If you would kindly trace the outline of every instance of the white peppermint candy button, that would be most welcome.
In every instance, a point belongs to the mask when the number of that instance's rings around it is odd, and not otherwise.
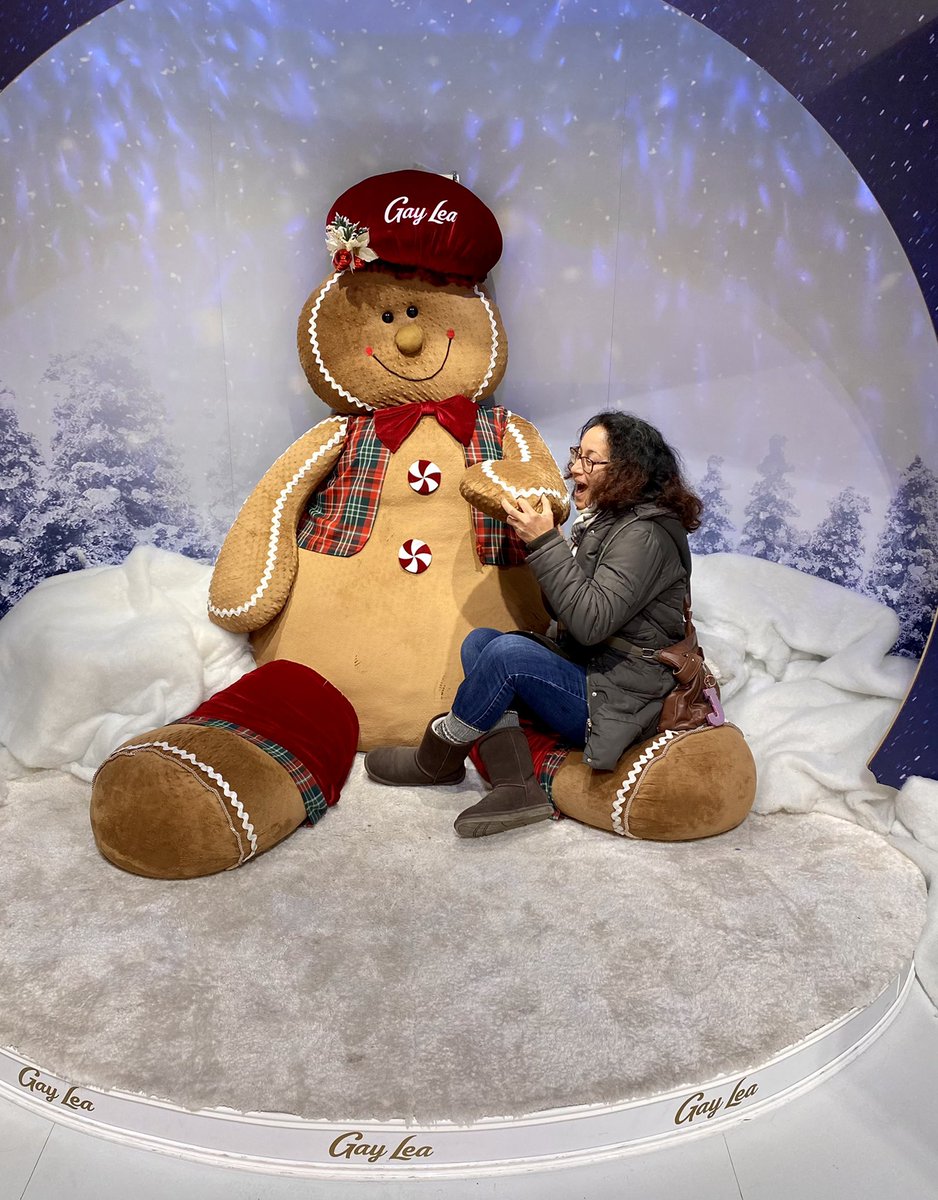
[[[432,560],[432,555],[426,543],[417,539],[409,539],[401,545],[398,553],[399,561],[402,568],[409,573],[418,574],[428,569]]]
[[[407,479],[410,487],[420,495],[429,495],[436,491],[441,484],[441,470],[436,464],[428,460],[417,460],[409,466]]]

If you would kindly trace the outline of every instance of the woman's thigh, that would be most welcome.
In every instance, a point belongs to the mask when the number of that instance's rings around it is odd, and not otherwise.
[[[585,668],[567,660],[531,639],[518,635],[476,630],[474,634],[495,633],[495,636],[479,637],[473,648],[476,653],[475,661],[456,697],[454,711],[463,721],[480,729],[490,728],[506,709],[521,703],[550,728],[574,744],[584,744],[588,714]]]

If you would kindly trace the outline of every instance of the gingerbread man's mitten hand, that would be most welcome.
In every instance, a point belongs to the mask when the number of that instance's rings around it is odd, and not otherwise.
[[[548,501],[556,524],[562,523],[569,514],[570,502],[563,478],[545,444],[534,426],[522,418],[509,414],[503,445],[504,455],[502,459],[484,461],[468,468],[460,483],[460,493],[472,505],[491,517],[504,521],[506,517],[503,501],[514,503],[523,499],[536,506],[541,499]]]
[[[296,526],[307,501],[332,469],[344,446],[347,420],[342,416],[327,418],[303,435],[272,465],[245,502],[223,544],[214,569],[209,592],[208,614],[213,623],[232,631],[250,632],[264,627],[281,611],[291,590],[297,567]]]

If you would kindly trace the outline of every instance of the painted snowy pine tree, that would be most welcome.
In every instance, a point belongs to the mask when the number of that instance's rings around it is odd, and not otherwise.
[[[41,523],[38,517],[44,494],[45,464],[39,445],[34,437],[21,429],[15,410],[15,394],[0,386],[0,615],[6,612],[23,594],[42,580],[49,572],[41,541]]]
[[[901,477],[897,490],[889,506],[864,591],[894,610],[900,618],[900,633],[896,648],[898,653],[912,657],[920,656],[927,640],[938,601],[938,477],[917,455]]]
[[[211,557],[212,552],[187,497],[187,491],[172,448],[165,436],[166,415],[163,403],[130,355],[127,336],[113,329],[81,351],[53,358],[44,378],[60,385],[62,398],[54,410],[57,429],[53,437],[49,495],[43,516],[45,549],[56,570],[72,570],[82,566],[121,562],[137,543],[147,543],[195,557]]]
[[[828,516],[821,522],[806,541],[793,563],[798,569],[854,590],[859,590],[863,577],[863,562],[865,551],[862,515],[871,511],[868,498],[858,493],[854,487],[850,486],[841,491],[830,503]]]
[[[738,548],[739,552],[786,564],[792,563],[801,543],[800,535],[790,520],[800,515],[791,501],[795,491],[785,476],[792,470],[784,455],[785,437],[776,435],[770,438],[768,453],[758,466],[759,475],[750,492],[751,498],[745,509],[745,520]]]
[[[720,471],[724,460],[722,456],[714,455],[707,459],[707,470],[696,491],[703,504],[702,525],[689,537],[693,553],[707,554],[733,550],[733,536],[736,531],[729,518],[729,507],[725,498],[725,485]]]

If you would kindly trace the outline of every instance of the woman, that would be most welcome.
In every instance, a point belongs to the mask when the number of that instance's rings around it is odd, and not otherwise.
[[[629,414],[607,410],[591,418],[580,432],[579,445],[571,448],[568,476],[573,483],[573,502],[579,513],[568,543],[555,525],[548,505],[504,504],[508,521],[525,546],[527,561],[558,624],[557,639],[477,628],[464,641],[461,653],[465,676],[449,712],[432,720],[418,748],[382,748],[365,755],[366,772],[379,783],[412,786],[458,783],[465,777],[464,761],[476,741],[493,788],[485,798],[455,818],[459,836],[474,837],[499,832],[553,816],[552,804],[535,779],[529,748],[517,716],[520,707],[572,745],[584,747],[584,761],[596,770],[612,770],[626,748],[655,731],[663,699],[675,684],[671,670],[652,657],[653,652],[684,637],[684,605],[691,567],[686,532],[698,528],[702,503],[685,485],[676,455],[653,426]]]

